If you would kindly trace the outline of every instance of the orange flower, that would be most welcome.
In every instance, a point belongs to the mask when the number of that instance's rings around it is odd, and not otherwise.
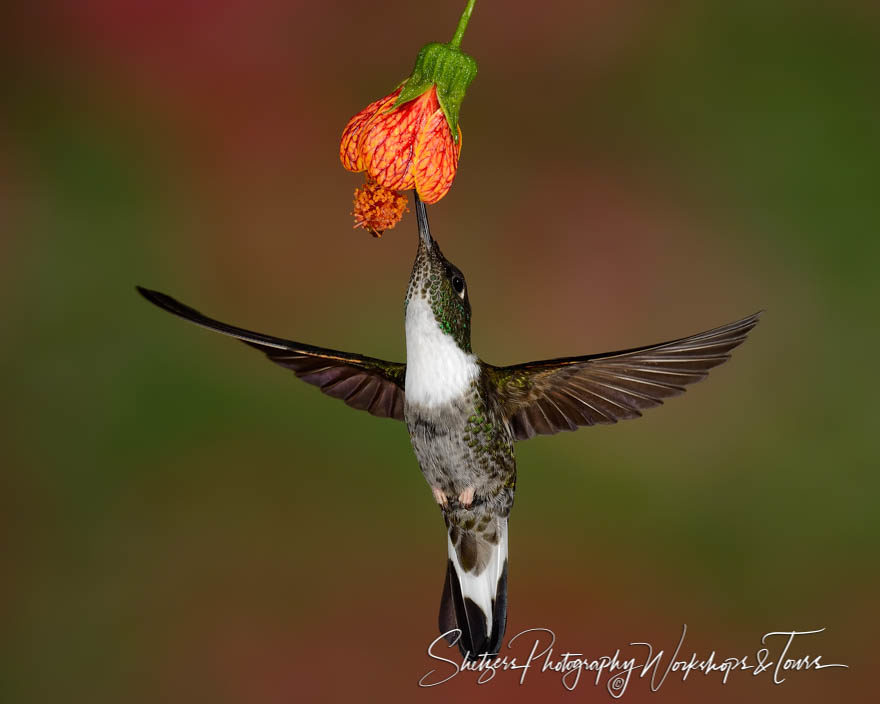
[[[339,157],[345,169],[355,172],[366,172],[367,184],[355,192],[355,227],[362,227],[377,236],[397,223],[403,215],[406,203],[399,191],[414,189],[424,203],[435,203],[447,194],[455,177],[461,149],[461,132],[458,122],[459,111],[467,89],[477,72],[476,61],[459,48],[476,0],[468,0],[451,41],[447,44],[429,43],[420,49],[410,76],[392,93],[374,102],[350,119],[342,134]]]
[[[355,172],[366,171],[367,177],[387,189],[397,191],[415,188],[420,198],[426,203],[435,203],[449,191],[456,173],[461,147],[461,130],[455,140],[446,115],[440,105],[436,85],[431,84],[423,93],[395,108],[395,104],[403,87],[370,105],[351,119],[343,132],[340,149],[340,157],[344,168]]]

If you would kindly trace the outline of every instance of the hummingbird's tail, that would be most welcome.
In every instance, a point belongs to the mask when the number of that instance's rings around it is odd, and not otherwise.
[[[505,631],[507,615],[508,541],[508,519],[495,516],[487,517],[475,523],[473,518],[469,522],[475,530],[465,530],[463,526],[448,521],[448,566],[440,605],[439,622],[440,631],[451,645],[457,642],[462,655],[472,660],[484,654],[495,656],[499,652]]]

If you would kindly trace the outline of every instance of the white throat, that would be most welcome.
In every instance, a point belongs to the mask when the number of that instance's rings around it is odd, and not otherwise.
[[[408,302],[405,321],[407,360],[405,386],[406,402],[433,408],[448,403],[467,392],[471,383],[480,374],[476,356],[462,351],[452,337],[441,330],[427,301],[416,294]]]

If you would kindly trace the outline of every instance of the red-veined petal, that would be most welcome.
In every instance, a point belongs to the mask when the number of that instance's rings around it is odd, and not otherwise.
[[[453,141],[447,120],[442,110],[437,109],[429,118],[420,132],[415,143],[413,167],[414,175],[414,184],[421,199],[428,204],[435,203],[445,196],[452,184],[456,174],[461,147],[461,129],[458,130],[459,138],[457,143]]]
[[[400,87],[391,94],[375,101],[351,118],[342,134],[340,148],[340,158],[343,165],[347,170],[355,172],[364,171],[363,155],[358,148],[362,129],[372,118],[388,109],[396,99],[400,92]]]
[[[414,145],[425,121],[438,106],[433,87],[430,91],[390,112],[379,114],[363,129],[358,152],[363,156],[363,163],[369,177],[390,190],[404,190],[413,188],[414,184],[413,169]]]

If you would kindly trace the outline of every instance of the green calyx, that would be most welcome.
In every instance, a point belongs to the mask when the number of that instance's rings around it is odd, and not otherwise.
[[[462,100],[469,85],[477,74],[477,65],[474,59],[460,50],[461,42],[471,17],[476,0],[467,0],[466,6],[460,17],[452,40],[447,44],[431,43],[422,47],[417,57],[414,68],[409,78],[405,81],[400,94],[391,109],[395,109],[404,104],[422,95],[435,85],[440,107],[446,118],[454,141],[458,143],[458,117]]]
[[[469,85],[477,74],[477,65],[474,59],[451,44],[430,43],[421,48],[417,57],[414,68],[392,108],[393,109],[422,95],[433,86],[436,85],[439,104],[447,120],[454,140],[458,141],[458,117],[462,100]]]

